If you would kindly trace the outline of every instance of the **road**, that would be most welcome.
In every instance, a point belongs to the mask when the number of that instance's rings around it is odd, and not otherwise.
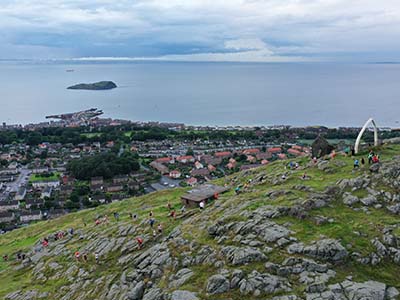
[[[15,192],[17,192],[21,186],[23,186],[27,185],[31,171],[25,168],[21,168],[18,176],[15,181],[6,183],[4,184],[5,188],[4,192],[0,194],[0,200],[8,198],[10,193]]]

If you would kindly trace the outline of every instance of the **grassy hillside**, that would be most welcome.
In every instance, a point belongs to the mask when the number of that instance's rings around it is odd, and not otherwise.
[[[385,228],[391,228],[391,235],[400,240],[400,217],[386,209],[397,201],[385,197],[384,191],[392,196],[399,195],[398,187],[382,173],[372,174],[366,166],[353,171],[353,158],[338,155],[335,159],[314,164],[309,158],[297,158],[300,168],[291,170],[287,169],[288,161],[278,161],[264,167],[247,171],[216,181],[215,184],[229,184],[233,188],[203,210],[195,209],[180,213],[181,204],[180,197],[188,189],[177,189],[159,192],[67,215],[57,219],[37,223],[0,236],[0,256],[7,254],[11,257],[7,262],[0,259],[0,299],[12,292],[23,291],[9,299],[22,299],[27,291],[37,291],[31,298],[43,296],[52,299],[66,297],[70,299],[135,299],[135,295],[130,294],[142,281],[145,285],[145,295],[156,287],[168,296],[177,290],[194,292],[199,299],[243,299],[244,295],[256,299],[282,295],[296,295],[304,298],[313,291],[310,283],[304,282],[294,270],[284,276],[272,270],[286,265],[285,258],[310,258],[309,253],[290,253],[289,248],[300,242],[306,245],[325,239],[336,239],[349,254],[344,259],[336,261],[311,253],[311,258],[331,270],[336,273],[323,282],[323,287],[316,289],[330,291],[327,285],[343,281],[351,275],[354,282],[373,280],[400,289],[399,273],[400,267],[393,252],[380,255],[372,239],[385,240]],[[289,230],[291,234],[269,243],[250,231],[243,233],[236,225],[257,220],[263,213],[280,210],[276,216],[265,218],[253,228],[260,227],[263,232],[273,226]],[[247,294],[244,287],[249,283],[254,269],[262,274],[274,274],[291,284],[289,288],[276,287],[273,291],[255,289]],[[48,249],[43,250],[36,261],[23,264],[14,257],[20,250],[30,257],[35,255],[32,249],[44,237],[73,227],[76,233],[59,241],[51,241]],[[168,262],[159,267],[161,274],[146,273],[145,269],[152,269],[153,263],[144,269],[140,267],[140,256],[166,245],[168,256]],[[211,275],[220,273],[227,278],[234,278],[234,270],[240,270],[245,274],[239,287],[235,287],[215,293],[209,280]],[[230,247],[236,248],[249,247],[254,250],[258,258],[243,255],[251,261],[235,265],[224,251]],[[393,162],[393,157],[400,154],[400,147],[395,144],[379,149],[383,163],[381,170]],[[362,199],[376,192],[376,203],[367,206],[360,201],[349,206],[342,201],[348,194]],[[165,232],[153,238],[148,222],[150,210],[154,213],[156,224],[162,223]],[[175,285],[173,275],[183,268],[189,268],[192,273],[188,281]],[[343,179],[367,178],[369,183],[361,188],[346,186]],[[75,261],[74,251],[88,254],[89,262]],[[177,220],[169,217],[168,202],[177,210]],[[94,220],[106,214],[110,223],[97,225]],[[135,239],[138,235],[144,239],[143,249],[138,249]],[[194,262],[208,247],[211,252],[199,262]],[[96,264],[93,254],[101,251],[100,263]],[[234,187],[242,185],[242,193],[235,195]],[[210,226],[217,228],[222,233],[210,234]],[[138,220],[130,220],[129,213],[138,214]],[[142,280],[128,280],[131,273]],[[121,215],[118,221],[113,218],[114,211]],[[284,181],[281,177],[284,172],[287,177]],[[307,180],[300,178],[306,172]],[[110,250],[101,250],[110,244]]]

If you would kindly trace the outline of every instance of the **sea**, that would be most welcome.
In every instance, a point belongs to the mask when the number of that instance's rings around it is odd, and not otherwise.
[[[357,64],[345,63],[233,63],[147,62],[88,62],[66,61],[0,61],[0,121],[9,124],[22,124],[44,122],[46,115],[72,112],[92,108],[99,108],[105,112],[104,117],[141,121],[177,122],[192,125],[208,125],[215,126],[238,125],[265,126],[276,125],[309,126],[319,125],[331,127],[352,126],[360,127],[370,117],[374,118],[378,126],[387,127],[400,127],[400,64],[380,63]],[[79,83],[90,83],[109,79],[118,85],[117,89],[102,91],[70,90],[66,87]]]

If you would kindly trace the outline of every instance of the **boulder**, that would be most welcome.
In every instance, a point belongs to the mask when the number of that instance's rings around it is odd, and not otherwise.
[[[130,300],[141,300],[143,296],[144,292],[145,285],[143,281],[140,281],[140,282],[136,284],[134,288],[127,294],[127,298]]]
[[[177,290],[172,292],[170,300],[199,300],[195,293],[189,291],[181,290]]]
[[[208,280],[206,289],[207,293],[212,294],[218,294],[227,292],[230,288],[230,284],[227,278],[221,275],[217,274],[210,277]]]
[[[343,203],[346,205],[351,206],[359,202],[359,201],[358,197],[355,196],[349,193],[344,193],[343,198]]]
[[[363,205],[367,206],[371,206],[377,203],[377,201],[376,197],[372,195],[368,195],[368,196],[361,199],[360,201]]]
[[[165,299],[165,295],[161,289],[157,288],[152,288],[147,290],[143,297],[143,300],[163,300]]]

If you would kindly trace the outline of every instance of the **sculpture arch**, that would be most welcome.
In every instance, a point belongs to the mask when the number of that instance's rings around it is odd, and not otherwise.
[[[369,124],[372,124],[374,128],[374,146],[378,146],[378,130],[375,121],[372,119],[374,118],[370,118],[364,125],[358,135],[355,144],[355,149],[354,147],[355,153],[356,154],[358,154],[359,150],[359,146],[361,139],[362,136],[367,128]]]

